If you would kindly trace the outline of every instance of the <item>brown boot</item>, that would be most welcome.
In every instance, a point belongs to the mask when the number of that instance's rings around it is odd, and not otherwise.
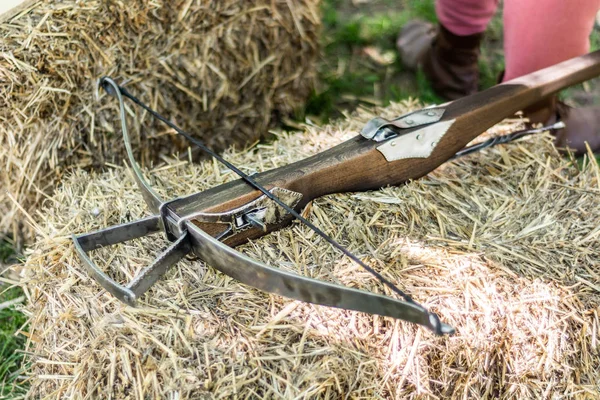
[[[600,106],[592,106],[580,108],[574,108],[569,106],[562,102],[558,101],[557,96],[551,96],[551,97],[523,111],[525,115],[529,120],[533,124],[541,123],[545,125],[550,125],[557,121],[563,121],[566,126],[565,128],[554,132],[555,138],[555,145],[560,149],[569,149],[577,155],[582,155],[587,153],[586,143],[594,153],[600,153]]]
[[[404,25],[398,38],[396,43],[403,65],[412,70],[416,70],[422,63],[425,53],[430,49],[437,34],[437,28],[431,23],[419,20],[413,20]]]
[[[413,68],[417,65],[421,65],[426,76],[430,81],[435,92],[446,99],[452,100],[472,94],[477,92],[479,80],[478,58],[480,53],[479,47],[483,37],[483,33],[466,36],[459,36],[452,33],[440,24],[436,32],[432,24],[420,21],[414,21],[404,26],[397,42],[397,46],[404,63],[408,66]]]

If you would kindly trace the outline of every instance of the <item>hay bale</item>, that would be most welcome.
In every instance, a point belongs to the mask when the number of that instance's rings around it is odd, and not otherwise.
[[[97,78],[106,75],[112,76],[153,107],[218,150],[234,144],[243,145],[265,135],[269,124],[279,115],[287,115],[303,104],[310,92],[314,76],[319,23],[318,0],[262,0],[250,2],[235,0],[202,1],[180,0],[173,1],[45,0],[36,3],[0,26],[0,168],[3,172],[0,183],[26,210],[30,210],[52,191],[62,176],[72,167],[86,168],[121,162],[124,149],[120,135],[115,135],[115,101],[97,100],[94,95]],[[158,159],[161,154],[171,154],[178,146],[172,132],[157,124],[145,113],[132,108],[136,120],[142,121],[144,128],[133,126],[134,143],[140,150],[139,159],[145,162]],[[11,230],[15,234],[21,220],[15,212],[15,206],[3,190],[0,194],[0,233]]]
[[[119,166],[100,174],[76,171],[44,206],[36,243],[25,264],[26,312],[31,316],[28,350],[31,354],[31,396],[47,398],[228,398],[232,397],[291,398],[598,398],[600,272],[600,167],[592,163],[581,169],[559,156],[547,136],[535,136],[448,163],[426,177],[407,185],[363,193],[331,195],[314,201],[306,211],[307,217],[452,325],[459,332],[451,337],[437,337],[422,328],[395,320],[297,302],[254,290],[196,261],[182,261],[142,299],[140,308],[125,307],[87,277],[68,237],[71,232],[84,232],[148,215],[129,172]],[[269,264],[312,277],[377,292],[387,291],[371,276],[333,250],[302,225],[295,225],[240,247],[240,251]],[[296,135],[281,134],[279,140],[248,152],[228,151],[226,157],[247,170],[265,170],[315,154],[353,136],[373,114],[363,112],[349,120]],[[196,165],[174,161],[149,173],[163,195],[176,196],[208,188],[236,177],[211,161]],[[130,277],[150,262],[165,242],[159,236],[93,252],[94,259],[116,276]],[[397,104],[381,111],[386,117],[396,116],[415,104]],[[496,132],[516,128],[518,120],[496,126]]]

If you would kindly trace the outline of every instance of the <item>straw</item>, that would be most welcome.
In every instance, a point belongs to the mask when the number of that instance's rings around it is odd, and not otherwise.
[[[558,154],[549,135],[540,134],[451,161],[420,180],[371,192],[330,195],[312,202],[302,214],[456,328],[457,335],[439,338],[417,326],[386,318],[303,303],[260,292],[236,281],[197,260],[182,260],[141,299],[139,308],[125,307],[87,276],[67,235],[81,233],[146,216],[148,212],[129,172],[121,166],[99,173],[75,170],[38,213],[41,229],[22,270],[29,322],[30,395],[35,398],[409,398],[527,398],[598,398],[600,377],[599,327],[600,245],[600,169],[594,161],[578,166]],[[295,224],[238,248],[244,254],[271,265],[322,280],[380,293],[385,290],[374,278],[337,253],[304,226]],[[277,133],[278,139],[243,151],[228,149],[224,156],[245,171],[262,171],[304,158],[355,136],[367,120],[378,114],[390,119],[418,106],[414,101],[372,111],[361,110],[344,121],[321,127],[309,127],[297,134]],[[197,192],[236,178],[233,174],[210,161],[190,165],[174,158],[145,173],[164,198]],[[94,260],[118,281],[124,282],[151,262],[166,244],[161,234],[91,253]],[[516,118],[493,127],[487,136],[522,129],[522,121]]]
[[[287,116],[303,105],[311,90],[318,51],[317,40],[320,23],[317,0],[261,1],[245,2],[226,0],[206,2],[179,0],[173,2],[151,1],[107,1],[44,0],[35,3],[0,24],[0,170],[0,234],[8,234],[18,241],[31,232],[5,193],[9,191],[28,212],[36,209],[72,168],[99,169],[111,163],[121,164],[125,150],[117,128],[114,102],[95,96],[97,79],[108,74],[145,101],[219,152],[232,144],[242,148],[266,135],[278,118]],[[139,161],[147,166],[187,145],[171,131],[154,122],[144,111],[132,110],[136,123],[131,130]]]

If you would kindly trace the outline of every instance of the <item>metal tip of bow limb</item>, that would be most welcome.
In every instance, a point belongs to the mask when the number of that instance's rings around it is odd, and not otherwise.
[[[105,92],[111,96],[116,97],[116,93],[115,91],[118,86],[115,81],[111,78],[107,76],[105,76],[98,79],[96,90],[97,98],[99,98],[98,88],[99,90],[100,86]]]
[[[440,321],[439,317],[434,313],[429,313],[430,329],[437,335],[452,335],[457,331],[453,327]]]

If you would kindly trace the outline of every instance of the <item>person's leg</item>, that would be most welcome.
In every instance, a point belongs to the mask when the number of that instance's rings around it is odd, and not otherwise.
[[[498,5],[498,0],[436,0],[436,14],[441,25],[457,36],[467,36],[484,32],[488,24],[494,15]]]
[[[505,69],[504,81],[509,80],[552,65],[571,58],[585,54],[589,51],[589,37],[593,27],[596,13],[600,5],[600,0],[579,0],[575,1],[555,0],[504,0],[504,31]]]
[[[600,6],[600,0],[580,0],[576,2],[561,0],[504,0],[504,31],[505,71],[503,82],[587,53],[589,49],[589,36],[593,28],[596,13]],[[583,154],[586,150],[586,141],[593,151],[600,151],[600,107],[571,108],[557,101],[557,96],[552,96],[523,111],[533,123],[550,123],[559,118],[565,122],[566,128],[556,133],[556,144],[560,147],[569,147]]]
[[[478,60],[480,53],[480,44],[483,37],[483,33],[497,8],[498,0],[436,0],[436,11],[440,24],[437,36],[429,53],[423,59],[423,69],[425,74],[429,79],[434,90],[445,98],[453,100],[477,92],[479,81],[479,69]]]
[[[453,100],[477,92],[479,80],[478,58],[480,53],[480,43],[487,25],[496,11],[498,0],[436,0],[436,12],[440,23],[437,29],[431,24],[421,21],[413,21],[404,26],[399,38],[397,44],[404,65],[410,68],[415,68],[421,64],[424,73],[430,82],[434,91],[443,98]]]

